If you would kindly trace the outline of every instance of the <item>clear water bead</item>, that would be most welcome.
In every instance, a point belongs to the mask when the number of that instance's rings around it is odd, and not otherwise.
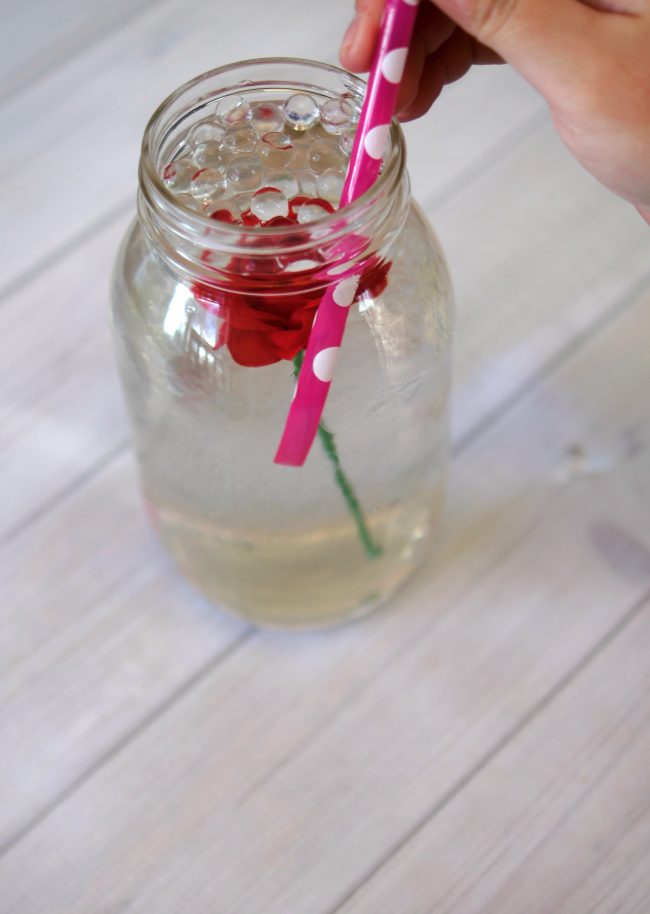
[[[349,104],[350,108],[350,122],[352,125],[356,125],[360,119],[362,100],[356,94],[347,91],[340,96],[341,100]]]
[[[252,198],[252,193],[239,193],[228,200],[228,205],[233,211],[238,216],[250,209]]]
[[[230,128],[225,134],[223,142],[224,149],[233,154],[238,154],[248,152],[252,152],[258,142],[259,138],[257,131],[252,126],[245,122],[242,122]]]
[[[202,210],[203,206],[203,201],[195,199],[190,193],[180,193],[175,196],[176,202],[193,211],[198,212]]]
[[[328,211],[323,207],[314,203],[306,203],[295,209],[298,224],[303,225],[317,221],[327,215]]]
[[[265,182],[268,186],[278,189],[286,195],[289,199],[297,194],[299,190],[299,186],[298,182],[293,174],[289,172],[279,172],[266,175]]]
[[[180,159],[171,163],[164,168],[162,172],[162,179],[166,186],[175,193],[180,193],[188,191],[192,178],[197,170],[196,166],[188,159]]]
[[[234,192],[255,190],[260,187],[264,171],[262,163],[256,156],[241,156],[231,162],[226,171],[226,177],[228,184]]]
[[[225,180],[223,170],[212,168],[203,168],[195,173],[190,183],[189,189],[190,193],[195,199],[206,200],[218,196],[225,188]]]
[[[308,130],[316,124],[319,118],[319,107],[311,96],[306,94],[294,94],[285,102],[283,112],[285,120],[289,126],[298,131]]]
[[[289,210],[289,205],[287,196],[279,190],[269,188],[269,189],[264,188],[256,193],[253,197],[250,206],[251,212],[262,222],[267,222],[272,219],[278,217],[287,217]]]
[[[226,159],[220,143],[211,141],[207,141],[196,146],[192,156],[192,160],[198,168],[203,168],[207,167],[216,168],[224,168]]]
[[[311,144],[308,155],[309,168],[316,174],[319,175],[330,169],[335,168],[341,165],[341,154],[337,145],[330,141],[322,140],[316,140]]]
[[[347,127],[341,133],[339,139],[339,145],[342,152],[347,158],[351,155],[354,144],[356,133],[356,129],[353,127]]]
[[[187,139],[190,144],[196,146],[207,142],[220,144],[224,136],[225,132],[224,128],[213,120],[206,119],[193,126],[189,132]]]
[[[317,181],[318,191],[321,197],[333,203],[338,203],[343,189],[344,181],[344,176],[340,170],[331,169],[318,176]]]
[[[221,98],[217,103],[215,109],[215,114],[222,124],[227,128],[239,123],[248,120],[251,114],[250,105],[242,96],[233,95]]]
[[[304,171],[297,175],[299,182],[300,190],[302,194],[308,197],[317,197],[318,191],[316,178],[310,171]]]
[[[251,116],[251,123],[257,131],[260,137],[267,133],[281,131],[284,124],[284,118],[281,110],[276,104],[270,103],[258,104],[252,111]]]
[[[239,217],[239,213],[233,205],[233,200],[216,199],[205,203],[203,207],[203,214],[211,217],[215,213],[227,213],[231,214],[232,219],[235,220]],[[228,221],[228,218],[216,220],[219,221]]]
[[[336,98],[328,101],[321,107],[320,114],[321,125],[325,131],[331,134],[338,135],[347,127],[352,123],[353,111],[353,106],[349,101],[343,98]]]
[[[287,134],[280,132],[270,132],[263,135],[257,149],[257,153],[265,164],[270,167],[278,167],[285,166],[291,161],[294,149],[292,140]]]

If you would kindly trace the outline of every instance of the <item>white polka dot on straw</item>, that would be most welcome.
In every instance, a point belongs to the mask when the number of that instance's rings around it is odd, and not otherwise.
[[[400,83],[404,69],[408,52],[408,48],[405,47],[401,48],[397,48],[387,53],[382,63],[382,72],[384,77],[391,83],[396,84]]]
[[[333,299],[336,304],[342,307],[349,307],[353,302],[359,280],[359,276],[351,276],[338,283],[333,292]]]
[[[339,350],[338,346],[326,348],[317,353],[313,361],[313,373],[321,382],[329,382],[332,378]]]
[[[365,138],[364,143],[365,150],[370,157],[377,160],[381,159],[388,135],[389,129],[389,124],[381,124],[369,130]]]
[[[299,375],[297,396],[290,408],[275,458],[276,463],[297,466],[302,465],[318,432],[318,425],[325,405],[348,315],[356,294],[356,271],[363,269],[364,264],[359,262],[359,241],[363,240],[362,248],[370,254],[374,250],[369,241],[361,239],[354,226],[341,242],[340,261],[325,269],[322,276],[330,281],[318,307],[316,329],[311,331],[305,350],[304,370]],[[385,0],[379,35],[357,130],[357,135],[341,196],[340,209],[345,207],[371,189],[380,171],[382,157],[389,137],[390,123],[395,113],[398,94],[417,14],[418,0]]]

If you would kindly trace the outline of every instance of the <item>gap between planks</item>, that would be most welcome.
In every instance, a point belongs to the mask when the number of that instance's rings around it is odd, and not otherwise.
[[[471,784],[491,762],[550,707],[566,689],[583,674],[641,613],[650,607],[650,589],[645,594],[601,638],[549,691],[462,776],[445,793],[418,821],[395,842],[386,852],[325,914],[340,914],[361,890],[365,888],[380,871],[430,824],[434,818],[451,804],[467,786]]]

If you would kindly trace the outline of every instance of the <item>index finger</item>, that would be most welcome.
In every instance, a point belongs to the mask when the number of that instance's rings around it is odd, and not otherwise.
[[[341,62],[346,69],[357,72],[363,72],[370,69],[373,53],[377,40],[384,7],[384,0],[356,0],[355,4],[356,14],[343,39],[340,54]]]

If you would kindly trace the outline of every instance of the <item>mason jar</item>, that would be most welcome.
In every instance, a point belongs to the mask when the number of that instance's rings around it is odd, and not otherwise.
[[[319,63],[286,58],[241,62],[203,74],[172,93],[154,113],[144,132],[139,172],[138,215],[119,250],[112,285],[114,340],[147,510],[161,540],[183,575],[214,604],[258,624],[288,627],[320,626],[355,617],[384,603],[430,553],[431,542],[438,534],[446,477],[452,312],[452,295],[444,257],[426,218],[411,198],[401,128],[393,123],[378,180],[362,198],[310,224],[255,227],[218,221],[190,208],[160,177],[189,132],[220,99],[235,93],[253,103],[307,93],[320,102],[345,94],[360,106],[365,84],[347,72]],[[292,397],[301,358],[331,267],[361,275],[317,436],[303,467],[279,465],[273,461]]]

